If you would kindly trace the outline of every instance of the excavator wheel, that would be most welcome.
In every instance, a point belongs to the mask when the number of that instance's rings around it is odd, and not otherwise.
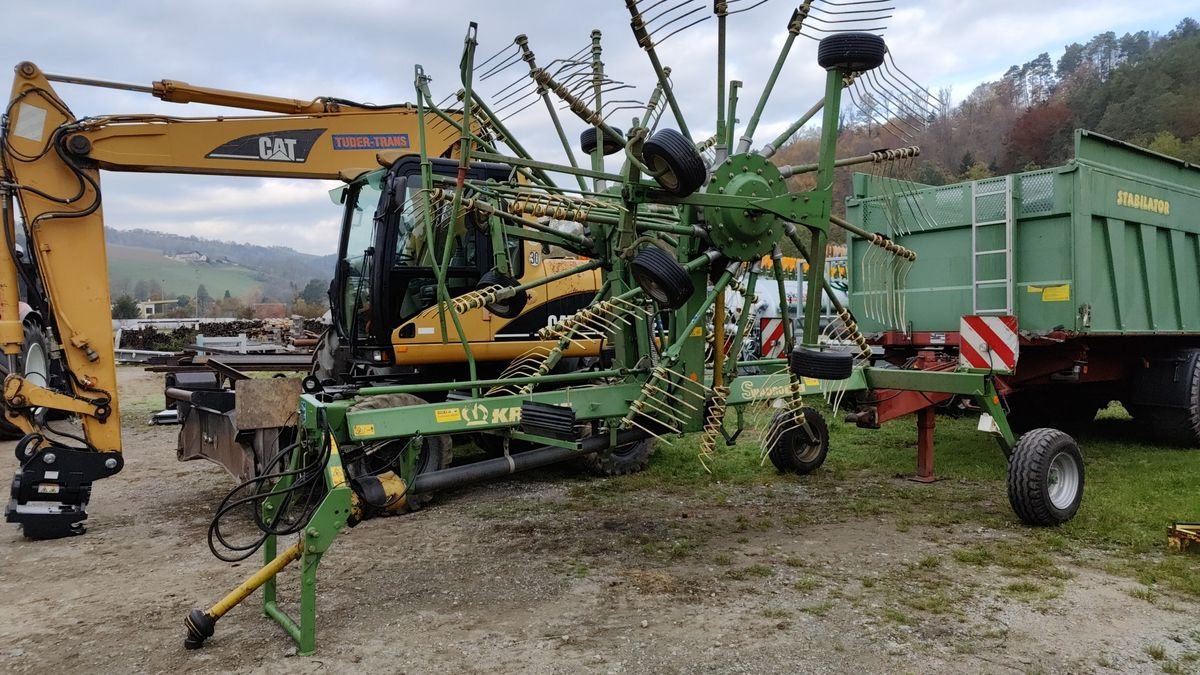
[[[391,470],[400,476],[403,466],[403,451],[408,443],[408,439],[397,439],[380,442],[366,449],[368,454],[362,459],[358,474],[381,474]],[[447,468],[453,460],[452,439],[448,436],[431,436],[423,437],[421,450],[415,465],[415,475]],[[425,400],[410,394],[388,394],[367,398],[354,404],[347,412],[385,409],[427,404]],[[432,495],[427,494],[417,495],[406,495],[407,508],[403,511],[417,511],[432,500]]]
[[[16,356],[16,367],[26,380],[44,387],[48,385],[51,376],[48,340],[41,327],[34,323],[27,322],[24,326],[24,342],[21,353]],[[24,432],[5,417],[0,415],[0,440],[15,440],[24,437]],[[0,359],[0,381],[9,374],[3,359]]]

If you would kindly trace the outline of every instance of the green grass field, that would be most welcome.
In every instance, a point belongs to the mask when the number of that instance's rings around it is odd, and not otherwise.
[[[733,447],[719,447],[708,475],[697,458],[698,435],[659,445],[648,471],[599,484],[578,486],[582,500],[601,499],[640,489],[710,492],[715,500],[727,499],[746,487],[801,482],[828,507],[824,513],[786,513],[783,517],[803,522],[834,522],[865,517],[890,517],[901,530],[974,524],[1004,532],[1003,541],[988,540],[962,553],[968,563],[1019,570],[1046,565],[1048,554],[1138,580],[1151,598],[1162,589],[1200,598],[1200,558],[1192,554],[1166,554],[1166,529],[1172,521],[1200,521],[1200,449],[1146,445],[1137,422],[1114,403],[1077,439],[1085,457],[1085,495],[1077,517],[1058,528],[1033,529],[1022,525],[1010,509],[1005,488],[1006,460],[993,439],[975,430],[975,418],[938,418],[936,440],[937,483],[926,485],[904,480],[915,472],[916,449],[915,417],[887,423],[880,430],[857,429],[823,409],[831,431],[831,448],[825,466],[807,477],[786,476],[759,462],[759,440],[750,432]]]
[[[227,289],[233,296],[244,297],[251,291],[262,286],[262,280],[257,278],[252,270],[236,266],[225,266],[177,261],[166,258],[161,252],[144,248],[114,245],[108,245],[110,283],[115,295],[122,289],[132,290],[139,280],[159,281],[168,297],[183,295],[194,296],[199,285],[203,283],[211,296],[221,298]]]

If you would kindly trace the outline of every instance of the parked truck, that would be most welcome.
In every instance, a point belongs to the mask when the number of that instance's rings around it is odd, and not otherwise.
[[[1020,344],[1015,371],[996,378],[1016,431],[1048,426],[1071,429],[1085,425],[1110,401],[1120,401],[1150,438],[1193,446],[1200,445],[1200,167],[1089,131],[1079,130],[1074,135],[1074,158],[1063,166],[943,186],[915,186],[857,174],[847,208],[848,219],[869,231],[881,233],[916,252],[922,262],[908,271],[898,305],[905,309],[902,324],[869,318],[868,306],[884,291],[870,281],[897,277],[869,273],[868,246],[861,237],[849,240],[850,307],[886,362],[906,369],[943,369],[973,347],[960,332],[961,316],[1016,316]],[[864,427],[915,412],[922,412],[931,453],[933,407],[950,401],[949,395],[924,392],[873,391],[852,418]]]

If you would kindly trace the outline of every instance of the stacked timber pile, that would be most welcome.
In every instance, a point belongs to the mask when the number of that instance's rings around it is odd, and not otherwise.
[[[324,327],[319,321],[307,320],[302,322],[289,319],[256,319],[242,320],[201,322],[193,326],[171,329],[162,329],[151,326],[122,329],[120,339],[120,348],[125,349],[181,352],[196,344],[200,335],[206,338],[234,338],[244,335],[249,343],[254,343],[307,349],[313,346]]]

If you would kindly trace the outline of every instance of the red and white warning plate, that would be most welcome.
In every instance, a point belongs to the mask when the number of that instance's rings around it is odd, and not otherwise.
[[[985,316],[969,315],[961,317],[960,332],[959,366],[964,368],[990,370],[995,372],[1010,373],[1015,370],[1019,352],[1019,343],[1016,316]]]
[[[761,348],[762,358],[778,358],[782,356],[785,348],[785,342],[783,338],[783,319],[775,318],[761,318],[760,323]]]

